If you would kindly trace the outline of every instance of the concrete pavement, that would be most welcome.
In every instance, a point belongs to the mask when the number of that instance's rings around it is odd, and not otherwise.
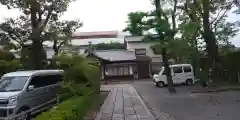
[[[119,85],[104,85],[103,84],[102,89],[107,90],[105,89],[110,90],[110,92],[103,105],[102,106],[98,115],[96,118],[96,120],[156,120],[144,103],[140,96],[137,93],[132,85],[128,84],[121,84]]]
[[[170,95],[167,88],[158,88],[154,86],[152,82],[146,83],[140,84],[135,84],[134,86],[136,90],[141,96],[147,104],[158,120],[240,120],[240,96],[239,91],[224,92],[206,93],[191,93],[192,86],[176,86],[177,94]]]

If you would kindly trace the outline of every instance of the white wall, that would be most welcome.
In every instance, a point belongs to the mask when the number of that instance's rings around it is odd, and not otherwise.
[[[104,43],[108,43],[115,42],[123,43],[124,42],[124,38],[118,37],[116,38],[96,38],[82,39],[74,39],[71,41],[72,45],[88,45],[90,41],[92,44]]]
[[[162,62],[162,60],[161,55],[158,55],[154,54],[153,50],[151,48],[152,45],[159,44],[156,42],[135,42],[131,43],[131,42],[129,43],[128,41],[127,46],[127,50],[131,51],[135,51],[135,49],[144,48],[145,48],[147,53],[146,52],[147,56],[148,56],[152,58],[152,62]]]

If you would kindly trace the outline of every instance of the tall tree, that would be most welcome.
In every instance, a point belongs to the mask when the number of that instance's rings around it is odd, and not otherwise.
[[[70,44],[72,37],[72,33],[76,31],[76,29],[80,28],[83,25],[82,22],[81,22],[77,20],[72,20],[70,21],[49,21],[49,24],[45,32],[45,41],[49,41],[53,43],[53,46],[52,46],[56,56],[57,54],[58,56],[59,50],[63,45],[65,45]]]
[[[161,51],[164,67],[166,71],[168,86],[169,92],[171,93],[175,93],[176,91],[173,86],[173,84],[171,72],[169,65],[168,59],[169,59],[167,54],[168,52],[167,47],[166,47],[169,42],[170,41],[174,40],[174,38],[177,32],[176,20],[177,4],[177,0],[163,1],[159,0],[155,0],[153,1],[152,1],[155,6],[156,10],[149,15],[153,17],[153,18],[148,20],[147,23],[149,27],[149,30],[153,30],[157,33],[155,34],[150,34],[149,37],[153,39],[159,40],[161,45],[162,46]],[[171,6],[169,9],[162,9],[165,7],[162,5],[169,5],[170,2]]]
[[[143,35],[144,31],[145,31],[144,26],[144,16],[145,18],[147,14],[144,12],[132,12],[128,14],[128,19],[126,28],[122,31],[126,32],[126,31],[130,32],[131,35],[135,36],[139,36]]]
[[[215,75],[215,71],[218,66],[219,57],[218,56],[218,45],[224,43],[228,43],[230,38],[235,35],[238,30],[236,26],[235,27],[236,23],[232,23],[226,22],[226,19],[228,11],[232,8],[233,4],[232,5],[233,0],[224,0],[220,1],[216,0],[184,0],[184,6],[177,8],[182,8],[190,20],[189,22],[196,24],[194,27],[197,28],[198,32],[201,33],[197,36],[201,36],[203,38],[206,45],[206,49],[208,57],[209,63],[209,69],[213,70],[212,74],[213,73],[212,77],[216,76]]]
[[[30,36],[29,38],[32,42],[31,62],[33,68],[31,69],[41,69],[43,66],[43,62],[44,56],[45,55],[41,54],[43,50],[43,39],[44,31],[50,19],[51,20],[56,21],[62,13],[66,11],[69,4],[69,3],[74,0],[60,0],[62,1],[56,0],[20,0],[22,1],[16,0],[0,0],[0,3],[7,6],[9,9],[16,8],[20,10],[27,16],[28,20],[30,20],[31,28]]]

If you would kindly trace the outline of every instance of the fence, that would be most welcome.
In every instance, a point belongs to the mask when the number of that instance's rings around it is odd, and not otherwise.
[[[224,70],[226,71],[218,71],[217,74],[218,76],[217,77],[223,81],[228,82],[240,82],[240,72],[238,71],[230,71]]]

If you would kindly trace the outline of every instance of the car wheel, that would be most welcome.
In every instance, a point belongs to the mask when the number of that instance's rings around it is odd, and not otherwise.
[[[156,85],[156,86],[161,88],[165,86],[164,82],[160,81],[161,82],[157,82]]]
[[[193,80],[192,79],[188,79],[187,81],[186,79],[186,84],[189,85],[193,85]]]
[[[28,110],[24,111],[20,111],[18,115],[19,115],[16,120],[30,120],[30,114],[26,111]]]

